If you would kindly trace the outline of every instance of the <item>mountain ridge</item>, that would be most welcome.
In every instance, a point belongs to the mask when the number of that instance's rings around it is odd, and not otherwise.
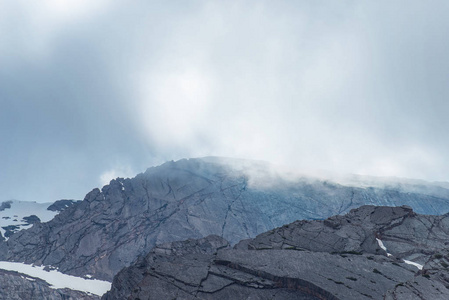
[[[324,220],[300,220],[263,233],[252,239],[242,241],[231,248],[226,240],[218,236],[214,236],[158,245],[134,264],[120,271],[114,278],[111,290],[101,300],[124,299],[171,299],[176,296],[185,299],[244,299],[252,297],[259,299],[352,299],[356,300],[363,299],[447,299],[449,295],[449,282],[447,241],[449,237],[449,215],[431,216],[417,214],[408,207],[363,206],[341,216],[334,216]],[[422,266],[407,259],[423,262]],[[410,235],[411,230],[417,234]],[[435,225],[430,227],[426,223]],[[412,253],[409,246],[413,246]]]
[[[72,275],[82,276],[90,274],[99,279],[110,280],[122,268],[130,264],[140,255],[148,251],[157,244],[189,238],[199,238],[216,233],[234,244],[241,240],[253,237],[260,233],[299,219],[324,219],[332,215],[341,214],[364,204],[389,205],[409,205],[419,212],[431,213],[449,211],[449,199],[432,196],[371,188],[364,189],[344,186],[314,179],[284,180],[275,173],[268,172],[272,185],[263,185],[267,176],[258,172],[259,177],[251,178],[246,167],[240,169],[218,162],[216,158],[208,159],[186,159],[150,168],[131,179],[116,178],[101,189],[95,189],[88,193],[83,201],[71,206],[47,223],[39,223],[27,230],[15,233],[8,241],[0,244],[0,259],[55,266]],[[263,172],[265,164],[257,162],[252,171]]]

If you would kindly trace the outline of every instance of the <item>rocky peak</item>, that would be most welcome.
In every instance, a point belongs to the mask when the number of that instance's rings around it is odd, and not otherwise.
[[[197,240],[169,243],[158,246],[135,264],[122,270],[114,279],[111,291],[103,296],[102,300],[119,299],[171,299],[176,297],[189,299],[356,299],[449,299],[449,254],[444,243],[449,237],[439,232],[449,232],[449,224],[446,216],[430,216],[415,214],[409,207],[386,207],[364,206],[341,216],[335,216],[323,221],[297,221],[241,242],[231,249],[221,237],[212,236]],[[401,236],[409,229],[421,228],[416,235]],[[423,262],[422,266],[407,259],[413,259]],[[413,253],[406,250],[411,244],[414,248]],[[434,224],[424,229],[420,224]]]
[[[425,262],[429,254],[445,247],[449,238],[449,234],[445,229],[449,224],[447,215],[435,216],[421,215],[414,213],[410,207],[379,207],[368,205],[352,210],[346,215],[331,217],[325,220],[297,221],[262,234],[251,240],[242,242],[249,249],[286,249],[307,250],[317,252],[339,253],[344,252],[377,254],[386,252],[382,247],[386,247],[389,253],[401,259],[415,260],[421,263]],[[382,246],[378,240],[382,241]]]

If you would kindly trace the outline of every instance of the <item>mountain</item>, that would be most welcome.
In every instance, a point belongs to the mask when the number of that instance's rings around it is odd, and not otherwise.
[[[370,187],[345,186],[326,180],[305,177],[279,172],[269,164],[255,161],[214,158],[200,158],[169,162],[157,167],[153,167],[131,179],[117,178],[101,189],[95,189],[86,195],[84,200],[69,207],[46,223],[36,223],[32,228],[15,233],[6,242],[0,243],[0,259],[58,267],[61,272],[82,277],[88,273],[95,278],[110,281],[122,268],[130,265],[141,255],[145,254],[157,244],[192,238],[200,238],[213,234],[221,236],[233,244],[279,226],[300,219],[323,219],[333,215],[341,214],[365,204],[397,206],[407,204],[419,213],[438,214],[449,211],[449,199],[440,190],[438,195],[409,192],[405,188],[401,190]]]
[[[242,241],[232,248],[226,240],[218,236],[210,236],[201,239],[173,242],[159,245],[131,266],[121,270],[114,279],[111,291],[102,297],[103,300],[120,299],[282,299],[346,299],[350,300],[377,299],[449,299],[449,253],[447,246],[449,239],[449,215],[435,216],[415,214],[410,207],[386,207],[364,206],[341,216],[335,216],[325,220],[297,221],[264,233],[252,239]]]
[[[56,267],[60,272],[84,278],[89,275],[97,279],[111,281],[120,270],[133,264],[138,257],[146,255],[155,245],[189,239],[200,239],[210,235],[216,235],[234,245],[242,240],[254,237],[269,230],[297,220],[322,220],[334,215],[341,215],[364,204],[393,206],[408,205],[418,213],[437,215],[449,212],[449,190],[442,185],[402,181],[400,187],[391,184],[391,180],[385,185],[368,186],[357,183],[351,186],[340,184],[330,179],[308,177],[278,169],[264,162],[207,157],[209,158],[185,159],[150,168],[133,178],[116,178],[101,189],[95,189],[88,193],[83,201],[74,203],[66,208],[66,203],[60,202],[58,206],[65,209],[47,222],[37,222],[31,228],[13,233],[7,241],[0,242],[0,260]]]

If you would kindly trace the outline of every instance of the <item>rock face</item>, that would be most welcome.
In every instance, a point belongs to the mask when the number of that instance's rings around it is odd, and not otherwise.
[[[5,242],[0,244],[0,259],[56,266],[62,272],[79,276],[90,274],[99,279],[111,280],[116,273],[158,244],[191,238],[200,238],[213,234],[221,236],[233,244],[284,224],[300,219],[323,219],[332,215],[344,213],[363,204],[388,205],[396,206],[406,204],[414,208],[417,212],[437,214],[449,211],[449,198],[445,198],[444,189],[435,194],[422,194],[409,192],[402,186],[401,190],[389,190],[378,188],[364,188],[343,186],[326,181],[307,178],[286,178],[270,171],[267,164],[243,161],[233,161],[214,158],[205,158],[169,162],[158,167],[151,168],[131,179],[118,178],[102,188],[91,191],[83,201],[68,207],[48,223],[35,223],[32,228],[15,233]],[[374,247],[372,239],[359,247]],[[397,250],[392,247],[392,253]]]
[[[449,299],[449,252],[446,247],[449,240],[449,216],[432,216],[415,214],[409,207],[386,207],[364,206],[343,216],[335,216],[323,221],[298,221],[264,233],[253,239],[242,241],[232,248],[221,237],[211,236],[202,239],[168,243],[156,247],[145,257],[140,259],[133,265],[120,271],[114,279],[111,291],[103,296],[102,300],[124,299],[339,299]],[[424,264],[422,271],[407,260]]]
[[[448,268],[449,264],[449,253],[447,249],[442,249],[431,256],[421,272],[420,276],[416,276],[406,282],[396,285],[394,289],[388,291],[384,300],[397,300],[420,299],[449,299],[449,295],[448,291],[449,287],[449,272]]]
[[[344,216],[334,216],[322,221],[297,221],[292,223],[262,234],[250,241],[243,242],[251,249],[277,249],[292,248],[298,250],[307,250],[317,252],[349,252],[379,254],[379,252],[387,253],[379,245],[378,238],[386,248],[389,253],[396,257],[413,260],[423,264],[428,258],[427,252],[434,252],[445,248],[449,243],[449,219],[447,214],[442,216],[418,215],[410,208],[405,206],[399,207],[385,207],[363,206],[357,209],[352,210]]]
[[[38,278],[32,277],[16,272],[1,270],[0,268],[0,299],[16,300],[31,299],[63,300],[98,300],[100,297],[93,295],[89,295],[82,292],[65,289],[56,289],[52,288],[44,281]]]

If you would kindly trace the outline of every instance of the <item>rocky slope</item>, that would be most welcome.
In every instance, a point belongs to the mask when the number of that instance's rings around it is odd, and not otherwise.
[[[241,241],[232,249],[226,240],[217,236],[210,236],[202,239],[168,243],[156,247],[145,257],[140,258],[135,264],[122,270],[114,279],[111,291],[103,296],[102,300],[122,299],[358,299],[449,299],[449,278],[447,245],[449,240],[449,215],[437,216],[419,215],[407,207],[386,207],[364,206],[343,216],[337,216],[321,221],[298,221],[264,233],[253,239]]]
[[[29,276],[16,272],[1,270],[0,268],[0,299],[16,300],[33,299],[60,300],[97,300],[101,297],[67,289],[54,289],[46,282],[38,278]]]
[[[363,204],[388,205],[411,205],[417,212],[436,214],[449,211],[449,197],[445,197],[445,188],[436,193],[421,194],[409,191],[404,187],[400,190],[367,187],[361,188],[340,185],[327,181],[302,177],[286,177],[274,172],[266,163],[210,158],[171,161],[158,167],[153,167],[131,179],[118,178],[102,188],[91,191],[84,200],[66,209],[49,222],[36,224],[31,228],[13,234],[7,242],[0,243],[0,259],[56,266],[63,272],[79,276],[90,274],[99,279],[111,280],[118,271],[134,262],[138,256],[146,253],[157,244],[190,238],[200,238],[213,234],[219,235],[233,244],[284,224],[300,219],[323,219],[332,215],[344,213]]]

